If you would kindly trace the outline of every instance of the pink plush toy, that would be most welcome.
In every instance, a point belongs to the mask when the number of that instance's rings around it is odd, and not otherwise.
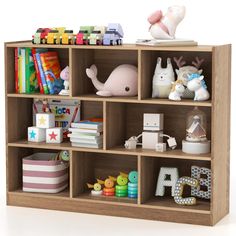
[[[159,10],[153,13],[148,19],[148,20],[151,25],[149,30],[153,38],[158,39],[174,39],[175,37],[175,32],[178,25],[183,19],[185,15],[185,7],[183,6],[173,6],[169,7],[167,12],[164,16],[162,13],[163,12]]]
[[[60,93],[58,94],[63,95],[69,95],[69,66],[67,66],[61,71],[60,76],[63,81],[64,79],[64,89],[60,91]]]
[[[120,65],[113,70],[108,78],[104,84],[100,82],[97,78],[97,68],[94,64],[89,68],[86,69],[86,73],[89,78],[91,79],[94,86],[98,91],[96,94],[102,96],[136,96],[138,92],[138,71],[137,67],[134,66],[129,64],[122,64],[124,65]]]

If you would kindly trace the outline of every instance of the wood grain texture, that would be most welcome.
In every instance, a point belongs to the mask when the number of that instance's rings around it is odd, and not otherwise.
[[[214,224],[220,220],[224,216],[229,213],[229,182],[230,170],[229,166],[230,162],[230,115],[231,74],[231,45],[225,45],[223,46],[215,47],[213,51],[213,91],[212,98],[213,96],[212,119],[212,170],[213,174],[212,191],[212,215]]]

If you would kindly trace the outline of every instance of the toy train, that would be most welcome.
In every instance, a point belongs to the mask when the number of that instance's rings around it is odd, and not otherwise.
[[[51,44],[74,45],[122,45],[123,31],[122,26],[117,23],[111,23],[107,26],[81,26],[79,32],[76,34],[73,33],[73,30],[67,30],[63,27],[57,28],[41,28],[37,29],[36,33],[32,37],[32,44]]]

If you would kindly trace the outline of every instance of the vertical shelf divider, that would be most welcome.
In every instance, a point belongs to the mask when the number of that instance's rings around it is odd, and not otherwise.
[[[107,105],[106,101],[103,101],[103,150],[106,150],[107,148],[106,142],[107,140],[107,115],[106,111],[107,111],[106,107]]]
[[[138,168],[137,167],[138,174],[138,202],[137,200],[138,205],[142,204],[141,197],[141,187],[142,189],[141,184],[141,176],[142,166],[141,157],[142,159],[141,155],[138,155],[138,163],[137,161],[138,165],[137,164]]]
[[[69,48],[69,77],[70,75],[69,80],[69,96],[73,96],[72,87],[73,89],[73,77],[74,79],[73,72],[73,57],[72,52],[73,54],[73,49],[71,48]]]
[[[141,100],[141,96],[142,98],[141,94],[142,88],[141,77],[142,69],[141,64],[142,66],[141,59],[141,50],[138,50],[138,100]]]

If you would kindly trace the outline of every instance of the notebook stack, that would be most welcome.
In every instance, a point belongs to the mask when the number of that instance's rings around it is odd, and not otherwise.
[[[101,122],[97,122],[89,120],[87,121],[82,121],[78,123],[73,123],[71,124],[71,128],[69,128],[70,134],[68,134],[68,137],[70,137],[71,144],[72,146],[90,148],[102,148],[103,144],[103,123]]]

